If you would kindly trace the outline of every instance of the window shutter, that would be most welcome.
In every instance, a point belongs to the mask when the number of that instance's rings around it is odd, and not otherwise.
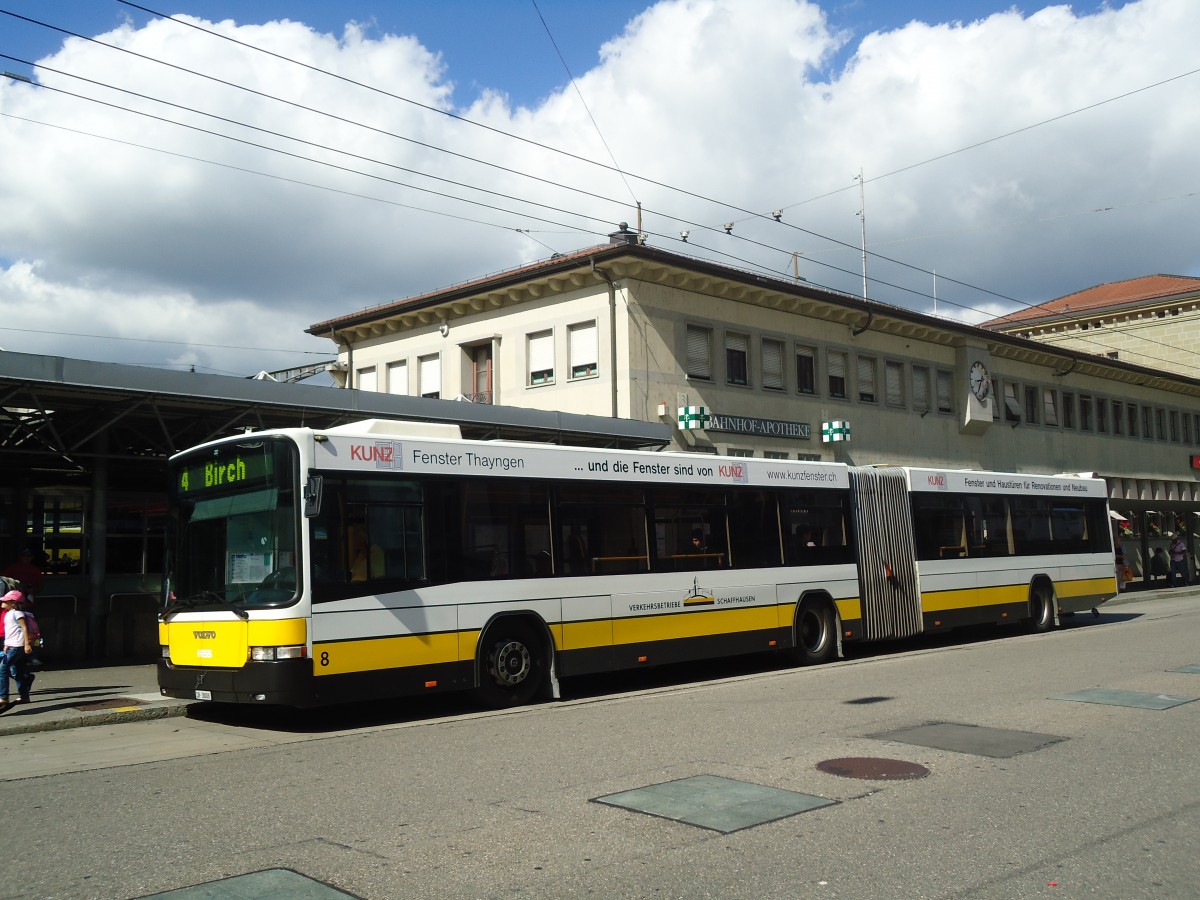
[[[873,403],[876,399],[876,360],[872,357],[859,356],[856,363],[859,400]]]
[[[359,369],[357,373],[356,387],[361,390],[368,391],[377,391],[378,387],[377,370],[375,366]]]
[[[596,371],[598,362],[598,346],[596,322],[572,325],[569,330],[569,348],[571,372],[573,376],[584,375]]]
[[[903,370],[901,364],[893,362],[887,362],[885,368],[886,388],[886,401],[889,406],[903,406],[904,402],[903,381]]]
[[[687,376],[711,380],[710,336],[711,330],[694,326],[687,326]]]
[[[930,397],[929,370],[923,367],[914,367],[912,371],[913,391],[913,408],[918,411],[928,411],[930,407]]]
[[[783,379],[783,346],[780,342],[773,340],[764,340],[762,346],[763,388],[782,390],[784,386]]]
[[[429,357],[420,358],[419,364],[420,394],[426,397],[440,395],[440,358],[437,354]]]
[[[553,346],[553,332],[547,331],[531,335],[528,339],[528,360],[531,383],[540,383],[553,380],[554,359]]]
[[[940,412],[953,412],[952,385],[952,375],[948,372],[939,370],[937,373],[937,385],[936,383],[938,410]]]
[[[408,392],[408,377],[406,361],[389,363],[387,368],[388,390],[389,393],[395,395],[406,395]]]

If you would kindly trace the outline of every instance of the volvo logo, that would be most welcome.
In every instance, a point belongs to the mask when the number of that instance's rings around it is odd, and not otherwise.
[[[209,640],[216,639],[216,631],[194,631],[193,634],[194,638],[198,640]]]

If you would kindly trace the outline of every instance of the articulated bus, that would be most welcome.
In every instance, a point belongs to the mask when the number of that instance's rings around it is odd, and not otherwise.
[[[307,706],[471,688],[489,706],[507,706],[559,695],[559,678],[748,653],[785,652],[804,664],[840,657],[845,643],[903,638],[978,623],[1022,623],[1032,630],[1051,630],[1061,615],[1095,608],[1116,593],[1113,549],[1104,482],[1091,479],[616,450],[462,439],[454,426],[372,420],[325,430],[281,429],[214,441],[173,457],[168,571],[159,625],[161,693],[186,700]]]

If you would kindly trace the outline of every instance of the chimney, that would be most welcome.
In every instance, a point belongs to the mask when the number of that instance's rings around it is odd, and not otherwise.
[[[629,230],[627,222],[621,222],[618,231],[609,234],[610,244],[625,244],[636,245],[639,243],[638,234]]]

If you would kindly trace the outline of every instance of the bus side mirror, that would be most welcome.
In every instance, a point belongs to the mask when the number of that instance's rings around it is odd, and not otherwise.
[[[309,475],[305,484],[303,492],[304,506],[304,515],[309,518],[317,516],[320,512],[323,489],[323,476],[317,475]]]

